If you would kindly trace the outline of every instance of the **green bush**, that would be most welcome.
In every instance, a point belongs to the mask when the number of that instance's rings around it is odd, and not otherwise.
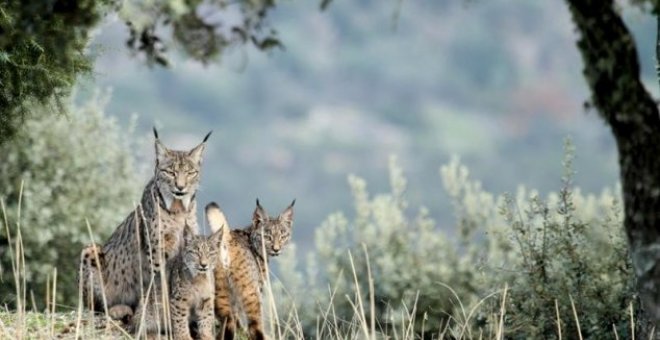
[[[24,246],[26,267],[27,303],[31,302],[30,291],[40,307],[45,302],[47,277],[52,277],[54,268],[58,267],[57,302],[75,307],[78,291],[75,281],[79,251],[83,244],[90,242],[86,221],[90,224],[96,241],[102,241],[127,214],[138,199],[142,184],[133,150],[135,146],[132,130],[119,125],[116,120],[103,114],[104,100],[93,99],[79,107],[71,106],[67,115],[51,115],[45,107],[34,108],[32,119],[27,120],[14,139],[0,146],[3,160],[0,164],[0,198],[4,202],[10,234],[14,243],[19,222]],[[7,234],[4,224],[0,232],[0,280],[0,303],[14,304],[16,294]]]
[[[535,193],[520,192],[517,200],[507,194],[501,212],[512,231],[512,242],[521,259],[516,266],[510,266],[507,274],[494,272],[494,276],[500,284],[507,282],[511,287],[506,305],[505,334],[514,338],[557,338],[559,326],[564,337],[573,337],[580,332],[583,338],[596,339],[616,338],[615,333],[621,338],[631,338],[629,307],[637,315],[639,304],[633,303],[635,288],[631,263],[629,259],[627,244],[622,227],[623,211],[620,200],[611,189],[606,189],[599,195],[584,195],[571,184],[573,151],[568,143],[562,180],[563,186],[559,193],[551,193],[544,201]]]
[[[294,247],[278,261],[282,286],[273,286],[281,311],[294,305],[304,333],[322,338],[340,329],[346,334],[361,332],[360,325],[371,319],[370,291],[374,300],[375,331],[388,333],[410,331],[428,336],[441,333],[455,337],[493,337],[502,330],[508,338],[558,338],[557,315],[558,310],[563,338],[575,338],[578,332],[571,302],[575,305],[583,337],[595,339],[614,338],[613,326],[621,337],[631,332],[629,308],[633,298],[634,285],[622,225],[622,209],[616,192],[608,188],[598,195],[585,195],[571,184],[572,150],[568,147],[562,188],[559,193],[551,193],[543,200],[536,191],[519,188],[516,195],[494,195],[484,190],[479,182],[470,179],[468,169],[455,159],[441,169],[442,183],[453,204],[457,225],[453,234],[443,230],[429,216],[428,210],[422,206],[412,219],[405,196],[406,180],[394,158],[390,164],[391,192],[372,196],[367,192],[365,180],[352,176],[348,177],[356,209],[351,219],[341,212],[330,215],[315,232],[315,251],[304,262],[297,258]],[[369,286],[368,269],[373,277],[373,287]],[[286,292],[305,292],[302,296]],[[364,312],[358,307],[362,303]]]

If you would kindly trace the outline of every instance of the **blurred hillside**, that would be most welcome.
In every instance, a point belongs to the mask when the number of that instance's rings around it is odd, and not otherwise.
[[[205,67],[178,57],[172,69],[149,69],[128,54],[123,44],[127,33],[118,21],[109,18],[99,31],[94,48],[99,55],[95,78],[82,83],[81,98],[95,87],[114,89],[108,111],[125,123],[134,112],[138,114],[138,133],[150,138],[150,127],[156,123],[167,146],[186,148],[193,146],[209,129],[215,130],[208,147],[199,198],[200,206],[213,199],[220,204],[233,224],[247,224],[257,196],[272,214],[280,211],[296,197],[296,242],[305,250],[314,228],[332,211],[352,209],[346,175],[353,172],[368,180],[374,193],[387,187],[387,157],[396,153],[410,180],[408,198],[413,207],[425,201],[434,217],[449,229],[451,206],[441,189],[438,167],[457,153],[490,192],[513,191],[520,183],[544,190],[558,187],[563,137],[570,134],[577,148],[575,183],[591,192],[618,181],[615,147],[609,132],[595,112],[584,113],[583,104],[588,95],[581,72],[581,61],[574,43],[573,27],[563,2],[515,0],[465,1],[435,0],[376,1],[372,0],[335,0],[326,12],[318,12],[318,1],[282,1],[270,19],[286,48],[266,55],[248,48],[231,50],[220,63]],[[630,11],[626,18],[636,34],[648,87],[657,94],[653,67],[654,25],[651,17]],[[144,153],[150,163],[152,151],[150,142]]]

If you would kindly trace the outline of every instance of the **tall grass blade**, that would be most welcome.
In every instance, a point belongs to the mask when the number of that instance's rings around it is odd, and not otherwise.
[[[570,301],[576,324],[579,338],[581,340],[583,339],[579,320],[572,295],[569,294]]]

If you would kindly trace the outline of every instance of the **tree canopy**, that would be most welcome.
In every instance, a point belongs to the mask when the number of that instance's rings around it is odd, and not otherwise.
[[[78,75],[91,72],[92,64],[90,57],[84,54],[90,32],[103,16],[104,10],[110,4],[105,0],[60,1],[52,0],[25,2],[17,0],[11,0],[0,3],[0,144],[14,135],[17,125],[21,123],[30,110],[30,103],[39,103],[43,104],[59,100],[68,94]]]
[[[83,0],[79,1],[51,0],[28,2],[10,0],[0,3],[0,143],[12,138],[17,128],[29,113],[30,103],[53,104],[62,112],[61,99],[66,96],[79,76],[89,74],[93,65],[93,58],[86,49],[92,31],[104,16],[117,13],[129,28],[130,33],[126,40],[127,47],[137,55],[142,56],[148,65],[168,66],[167,52],[174,46],[193,59],[206,63],[218,58],[225,49],[234,45],[251,44],[261,51],[282,46],[275,30],[267,24],[266,17],[269,10],[276,5],[274,0],[234,1],[145,1]]]

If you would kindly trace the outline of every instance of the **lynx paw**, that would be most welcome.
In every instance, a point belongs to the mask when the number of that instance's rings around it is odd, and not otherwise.
[[[128,321],[133,315],[133,310],[130,306],[121,304],[117,305],[114,305],[108,309],[108,314],[111,319],[117,320]]]

